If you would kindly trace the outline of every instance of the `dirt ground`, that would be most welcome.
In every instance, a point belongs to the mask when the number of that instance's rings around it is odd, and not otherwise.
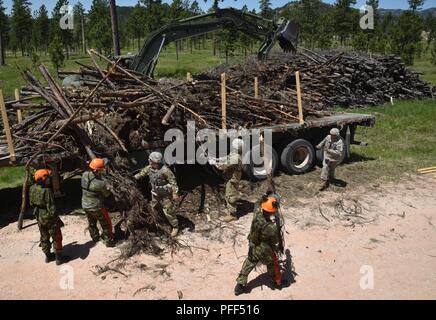
[[[317,193],[312,181],[300,186],[294,182],[300,177],[278,177],[278,189],[284,196],[283,214],[286,220],[285,246],[289,251],[284,275],[293,281],[290,286],[279,291],[270,289],[264,267],[258,267],[249,277],[250,294],[241,295],[236,299],[436,299],[436,178],[411,175],[403,178],[397,183],[368,183],[366,187],[350,186],[343,188],[334,187],[325,193]],[[172,254],[168,252],[161,257],[142,255],[136,256],[125,262],[117,260],[120,248],[106,248],[100,242],[93,247],[86,229],[87,224],[84,216],[62,216],[66,226],[63,230],[65,251],[73,260],[65,265],[45,264],[38,243],[38,230],[34,220],[25,220],[26,229],[18,233],[15,223],[10,223],[0,230],[0,299],[235,299],[233,292],[236,277],[247,253],[247,235],[253,214],[248,212],[235,223],[225,224],[218,217],[216,210],[211,210],[212,221],[208,222],[204,214],[190,219],[195,223],[195,230],[184,229],[178,240],[188,246]],[[292,191],[291,185],[308,192],[304,197]]]

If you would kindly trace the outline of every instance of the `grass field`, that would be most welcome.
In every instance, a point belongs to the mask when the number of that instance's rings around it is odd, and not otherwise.
[[[436,165],[436,105],[435,101],[408,101],[396,102],[395,106],[387,105],[353,110],[352,112],[375,114],[377,119],[376,127],[371,129],[363,128],[359,129],[356,139],[368,142],[369,146],[365,148],[354,147],[353,165],[344,167],[344,173],[352,174],[353,170],[362,170],[367,173],[369,177],[377,178],[383,176],[390,178],[405,172],[415,171],[417,168]],[[177,61],[174,48],[170,48],[163,52],[156,70],[156,77],[184,77],[188,71],[193,73],[210,68],[224,62],[225,58],[211,55],[210,50],[194,51],[194,53],[181,53]],[[23,84],[14,65],[15,61],[22,68],[26,66],[32,69],[31,62],[26,58],[19,58],[15,60],[9,59],[7,67],[0,67],[0,87],[9,95],[13,95],[13,90]],[[22,182],[23,172],[22,168],[0,168],[0,189],[19,186]],[[432,82],[436,85],[436,66],[430,64],[429,59],[423,59],[416,62],[412,69],[422,72],[425,80]],[[89,57],[81,55],[72,57],[84,63],[91,63]],[[66,70],[75,70],[78,66],[71,60],[66,63]],[[42,61],[52,70],[48,57],[42,56]]]
[[[374,128],[359,127],[356,134],[356,140],[368,142],[368,147],[353,147],[352,165],[343,167],[344,176],[353,176],[353,171],[360,170],[366,172],[365,177],[369,180],[384,178],[389,180],[397,177],[406,172],[416,172],[416,169],[425,167],[436,166],[436,132],[435,128],[436,118],[436,102],[432,100],[425,100],[421,101],[406,101],[396,102],[394,106],[389,104],[352,110],[351,112],[376,115],[376,124]]]

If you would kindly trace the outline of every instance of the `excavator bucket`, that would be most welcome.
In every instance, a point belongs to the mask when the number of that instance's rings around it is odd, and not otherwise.
[[[276,33],[277,39],[281,48],[286,52],[295,53],[297,49],[299,33],[300,28],[298,24],[292,21],[287,21],[281,24]]]

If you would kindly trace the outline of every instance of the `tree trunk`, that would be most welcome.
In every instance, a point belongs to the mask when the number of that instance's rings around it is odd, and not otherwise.
[[[0,66],[4,66],[5,64],[5,52],[3,44],[3,38],[1,34],[0,35]]]
[[[179,41],[176,41],[175,45],[176,43],[176,59],[178,62],[179,58]]]
[[[84,54],[86,54],[86,43],[85,32],[84,15],[82,15],[81,18],[81,29],[82,45],[82,49]]]
[[[110,9],[111,17],[112,31],[113,43],[114,55],[116,56],[120,56],[121,54],[120,45],[120,41],[118,23],[117,12],[116,5],[116,1],[114,0],[110,0]]]

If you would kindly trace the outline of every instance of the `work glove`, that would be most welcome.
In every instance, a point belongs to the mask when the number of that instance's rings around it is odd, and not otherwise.
[[[209,158],[208,161],[209,164],[212,165],[216,165],[217,164],[217,160],[213,158]]]

